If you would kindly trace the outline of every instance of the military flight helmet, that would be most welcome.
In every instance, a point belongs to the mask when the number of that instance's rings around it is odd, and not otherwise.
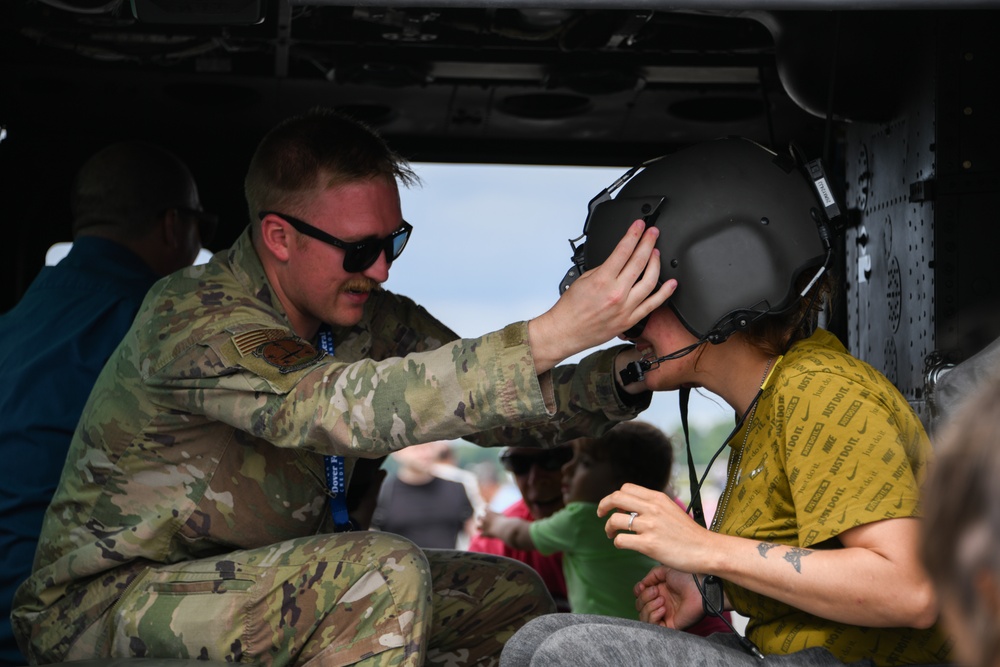
[[[801,294],[794,288],[801,273],[811,271],[810,287],[830,262],[829,218],[839,213],[818,161],[803,166],[791,154],[783,157],[745,138],[724,138],[697,144],[647,162],[632,170],[590,202],[584,244],[575,247],[574,264],[561,288],[565,290],[577,275],[604,262],[635,219],[642,218],[661,229],[657,244],[661,258],[660,283],[677,278],[678,288],[667,302],[684,326],[701,341],[719,343],[760,317],[790,308]],[[620,186],[620,192],[613,199],[610,194]]]

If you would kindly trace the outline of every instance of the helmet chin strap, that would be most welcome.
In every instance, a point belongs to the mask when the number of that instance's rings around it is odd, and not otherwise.
[[[663,356],[651,360],[644,358],[627,364],[625,368],[619,372],[623,385],[627,385],[644,380],[645,373],[658,367],[662,362],[676,359],[685,356],[707,342],[707,339],[702,338],[685,347]]]

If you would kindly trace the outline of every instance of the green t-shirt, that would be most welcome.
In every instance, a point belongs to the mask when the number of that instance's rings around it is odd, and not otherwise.
[[[843,548],[836,536],[849,528],[893,517],[919,516],[919,489],[931,451],[929,441],[915,413],[895,387],[871,366],[850,356],[835,337],[821,329],[808,339],[795,344],[777,364],[757,405],[755,420],[733,437],[731,457],[737,455],[747,428],[751,429],[739,468],[732,470],[727,486],[733,488],[728,504],[720,500],[719,532],[779,544],[818,549]],[[940,629],[866,628],[823,619],[727,582],[726,592],[735,609],[749,618],[747,634],[765,654],[785,654],[821,645],[845,662],[871,657],[878,665],[893,665],[948,662],[951,643]],[[893,581],[873,582],[891,588]]]
[[[530,526],[530,534],[537,550],[544,555],[562,551],[563,555],[563,568],[570,606],[574,613],[586,613],[638,619],[633,590],[635,584],[657,565],[655,561],[637,552],[625,549],[619,550],[603,531],[607,518],[597,517],[597,503],[574,502],[547,518],[534,521]]]

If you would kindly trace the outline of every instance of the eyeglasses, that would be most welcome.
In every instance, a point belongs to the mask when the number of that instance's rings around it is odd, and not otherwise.
[[[570,446],[551,449],[539,450],[537,454],[515,453],[508,451],[503,453],[500,457],[501,463],[505,469],[515,475],[523,475],[528,473],[533,466],[537,465],[543,470],[551,472],[559,470],[573,458],[573,450]]]
[[[206,212],[202,210],[185,207],[174,207],[174,210],[183,215],[195,218],[198,228],[200,240],[203,247],[211,243],[216,233],[218,224],[218,216]]]
[[[343,250],[344,254],[343,267],[347,273],[357,273],[365,270],[374,264],[383,251],[385,254],[387,263],[391,263],[400,256],[406,245],[413,227],[404,220],[400,228],[385,238],[375,238],[354,242],[345,242],[297,218],[275,211],[260,211],[257,217],[262,220],[266,215],[274,215],[287,222],[300,233]]]

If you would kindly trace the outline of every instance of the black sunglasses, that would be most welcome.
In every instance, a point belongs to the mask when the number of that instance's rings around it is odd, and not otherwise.
[[[550,472],[559,470],[573,458],[573,449],[569,447],[560,447],[560,448],[541,450],[536,454],[504,452],[500,457],[500,461],[505,469],[515,475],[522,475],[527,474],[535,464],[542,469]]]
[[[274,215],[287,222],[300,233],[343,250],[344,254],[343,269],[349,273],[357,273],[363,271],[373,265],[384,250],[387,263],[391,263],[400,256],[406,245],[413,227],[404,220],[400,228],[385,238],[375,238],[354,242],[345,242],[302,220],[276,211],[260,211],[257,217],[262,220],[266,215]]]

